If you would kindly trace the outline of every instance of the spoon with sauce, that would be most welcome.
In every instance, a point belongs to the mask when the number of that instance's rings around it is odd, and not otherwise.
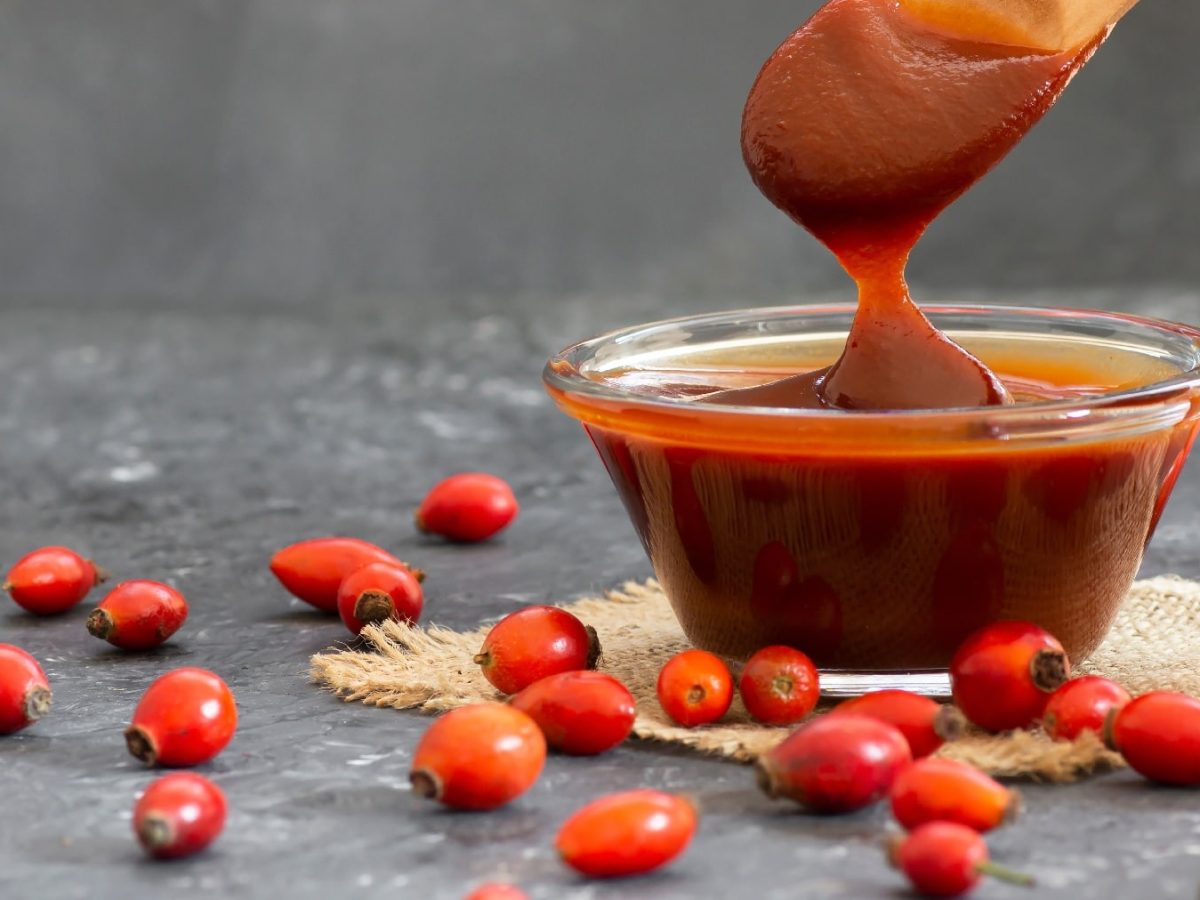
[[[773,203],[825,244],[859,285],[858,307],[843,354],[830,368],[705,398],[711,402],[864,410],[983,406],[1013,402],[1006,388],[984,364],[935,328],[912,300],[903,276],[908,256],[927,226],[943,209],[997,164],[1044,115],[1134,0],[831,0],[775,51],[762,68],[746,102],[742,125],[743,154],[755,184]]]

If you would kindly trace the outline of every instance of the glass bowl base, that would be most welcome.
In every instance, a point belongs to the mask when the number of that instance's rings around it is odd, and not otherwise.
[[[948,673],[945,669],[861,672],[849,670],[823,669],[820,673],[820,687],[822,697],[840,698],[851,697],[875,691],[897,689],[935,698],[949,698],[951,694]]]

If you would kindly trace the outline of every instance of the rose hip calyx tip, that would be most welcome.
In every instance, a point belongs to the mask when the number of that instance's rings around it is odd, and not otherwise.
[[[95,637],[106,640],[112,633],[115,627],[115,623],[111,615],[104,609],[96,608],[89,615],[86,624],[87,631]]]
[[[1035,654],[1030,663],[1030,671],[1033,682],[1042,692],[1051,693],[1067,681],[1069,673],[1069,665],[1065,654],[1061,651],[1049,649],[1042,649]]]
[[[136,758],[141,761],[148,767],[153,767],[158,758],[157,749],[151,736],[140,726],[131,726],[124,732],[128,751]]]
[[[386,592],[370,590],[362,592],[354,606],[354,617],[363,623],[378,622],[391,618],[395,610],[395,605],[391,598]]]
[[[35,686],[26,693],[23,711],[25,719],[29,723],[36,722],[50,711],[52,700],[52,695],[50,690],[42,686]]]
[[[410,783],[414,794],[427,799],[436,799],[440,797],[442,792],[442,784],[435,774],[425,769],[421,769],[410,772]]]

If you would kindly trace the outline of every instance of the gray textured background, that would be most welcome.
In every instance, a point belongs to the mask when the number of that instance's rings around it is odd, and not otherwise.
[[[22,644],[44,662],[55,689],[55,711],[36,727],[0,742],[0,898],[406,897],[457,900],[483,878],[514,878],[537,900],[908,897],[881,858],[884,809],[826,821],[762,800],[745,768],[633,742],[593,761],[551,757],[541,782],[508,809],[486,816],[448,814],[410,796],[404,779],[424,717],[340,703],[306,683],[307,657],[348,635],[277,588],[265,563],[279,545],[319,533],[352,533],[381,542],[429,570],[427,620],[464,628],[528,603],[565,600],[650,571],[591,446],[539,389],[542,360],[568,341],[624,322],[750,303],[849,295],[833,261],[755,193],[739,162],[736,120],[757,65],[814,4],[699,0],[258,0],[0,0],[0,567],[43,542],[75,544],[121,576],[167,579],[190,598],[191,620],[161,652],[122,656],[84,633],[87,604],[60,618],[38,621],[0,602],[0,641]],[[913,263],[924,296],[1100,306],[1200,322],[1198,8],[1181,0],[1145,0],[1024,147],[935,226]],[[1196,898],[1200,851],[1196,793],[1147,787],[1125,771],[1070,788],[1027,785],[1028,816],[989,839],[996,857],[1040,877],[1037,893],[990,885],[978,897]],[[230,749],[204,768],[230,796],[229,828],[211,852],[174,866],[144,862],[129,833],[129,808],[151,776],[124,753],[120,733],[148,681],[171,665],[214,668],[238,693],[242,724]],[[596,887],[574,878],[553,858],[553,833],[573,808],[604,792],[646,785],[694,793],[706,811],[694,848],[665,873]],[[523,509],[504,538],[477,548],[450,547],[416,536],[409,517],[424,490],[442,474],[483,466],[512,480]],[[1200,468],[1192,462],[1148,552],[1143,572],[1200,576]]]
[[[738,122],[744,96],[762,59],[818,5],[812,2],[696,0],[214,0],[7,0],[0,8],[0,294],[23,300],[141,298],[203,304],[217,300],[326,303],[348,295],[385,294],[412,305],[432,295],[587,292],[770,299],[843,284],[834,262],[757,195],[739,161]],[[1055,110],[1004,166],[936,224],[914,259],[913,278],[933,288],[1193,284],[1200,280],[1200,6],[1181,0],[1147,0],[1133,11]]]

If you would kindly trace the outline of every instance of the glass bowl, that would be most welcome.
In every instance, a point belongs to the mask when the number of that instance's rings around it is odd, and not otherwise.
[[[1054,633],[1077,663],[1100,645],[1138,570],[1143,552],[1200,426],[1200,331],[1185,325],[1100,311],[976,306],[924,307],[931,321],[998,371],[1035,387],[1043,373],[1053,372],[1058,398],[985,408],[868,412],[732,405],[707,396],[717,388],[753,385],[834,361],[853,317],[853,305],[738,310],[642,325],[574,344],[549,360],[545,386],[562,410],[582,423],[610,474],[684,632],[696,646],[741,659],[763,646],[780,643],[802,648],[822,668],[825,693],[836,694],[890,686],[943,694],[949,658],[964,636],[989,621],[1030,619]]]

